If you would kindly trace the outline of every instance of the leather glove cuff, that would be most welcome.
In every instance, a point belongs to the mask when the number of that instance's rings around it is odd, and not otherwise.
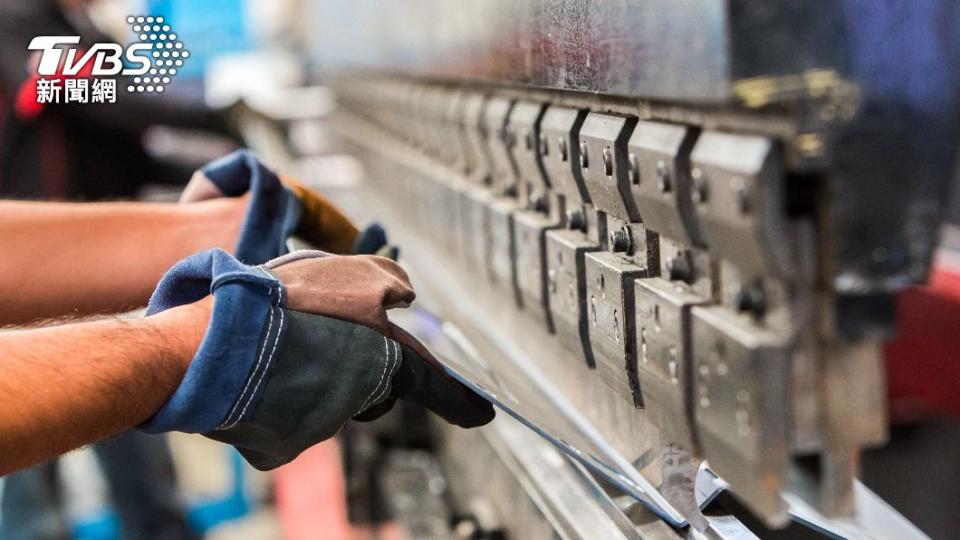
[[[160,281],[148,304],[148,315],[181,305],[197,301],[212,293],[215,297],[209,326],[180,386],[155,415],[139,428],[152,433],[175,430],[202,433],[216,429],[242,412],[244,405],[254,401],[260,390],[256,381],[262,379],[270,365],[286,325],[282,310],[285,291],[280,281],[263,268],[246,266],[224,251],[213,249],[188,257],[169,270]]]
[[[210,182],[191,181],[182,198],[187,200],[202,199],[212,196],[238,197],[249,192],[250,200],[235,251],[236,258],[247,264],[261,264],[276,257],[287,253],[285,241],[297,229],[302,213],[301,205],[294,193],[284,186],[277,175],[263,164],[248,150],[239,150],[204,166],[194,174]],[[219,193],[196,193],[200,190],[211,190],[210,183]]]

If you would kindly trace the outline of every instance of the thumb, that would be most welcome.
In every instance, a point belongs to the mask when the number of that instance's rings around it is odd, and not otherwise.
[[[403,361],[393,379],[393,395],[400,399],[425,407],[443,418],[450,423],[465,428],[481,426],[490,422],[495,415],[492,405],[485,399],[446,373],[438,361],[417,340],[395,325],[391,325],[396,340],[402,344]]]

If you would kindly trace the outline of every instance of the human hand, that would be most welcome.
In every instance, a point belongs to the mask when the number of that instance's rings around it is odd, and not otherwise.
[[[141,428],[155,432],[174,430],[196,432],[233,445],[257,468],[270,469],[288,462],[309,446],[335,435],[350,418],[368,420],[386,413],[397,398],[414,402],[465,428],[489,423],[494,414],[490,403],[447,375],[433,356],[415,339],[388,321],[387,309],[407,307],[416,297],[404,271],[391,260],[374,256],[337,256],[315,251],[298,251],[257,268],[243,265],[219,249],[188,257],[163,278],[150,303],[150,313],[195,300],[212,291],[215,307],[208,330],[181,385],[167,403]]]
[[[293,178],[279,176],[265,166],[248,150],[240,150],[211,163],[196,172],[181,195],[180,202],[187,203],[222,197],[248,196],[249,203],[235,253],[238,259],[248,264],[261,264],[286,252],[286,240],[294,234],[312,245],[331,253],[352,254],[358,239],[358,230],[350,220],[331,202],[315,190]]]

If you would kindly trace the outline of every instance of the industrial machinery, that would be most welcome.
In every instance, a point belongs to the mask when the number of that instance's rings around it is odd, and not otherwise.
[[[927,278],[957,155],[960,112],[960,8],[950,0],[914,2],[843,0],[421,0],[410,2],[322,0],[316,5],[315,59],[340,103],[330,125],[341,145],[363,162],[367,180],[340,197],[349,212],[388,223],[433,323],[411,322],[440,351],[442,339],[488,377],[479,387],[507,405],[493,425],[469,433],[441,428],[437,458],[452,496],[452,514],[471,517],[449,533],[478,539],[495,531],[510,538],[746,537],[800,522],[836,537],[911,537],[923,535],[855,481],[859,449],[885,443],[888,425],[881,345],[895,331],[894,295]],[[711,501],[727,488],[740,512],[711,512]]]

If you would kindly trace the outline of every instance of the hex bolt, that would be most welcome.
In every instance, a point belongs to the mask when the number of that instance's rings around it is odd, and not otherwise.
[[[640,184],[640,173],[638,160],[636,154],[630,152],[628,156],[627,169],[628,175],[632,183],[636,185]]]
[[[539,151],[542,156],[549,156],[549,149],[548,138],[545,133],[540,133],[539,138]]]
[[[613,176],[613,152],[609,147],[605,147],[602,152],[602,156],[604,168],[604,172],[606,176]]]
[[[657,184],[660,191],[665,193],[671,190],[670,173],[669,168],[664,160],[659,160],[657,164]]]
[[[582,210],[575,209],[567,211],[566,216],[568,227],[573,230],[577,230],[586,231],[586,224]]]
[[[530,203],[532,209],[538,212],[543,212],[547,211],[548,207],[548,202],[547,198],[545,194],[540,193],[535,195],[531,196]]]
[[[742,288],[737,292],[734,300],[738,311],[751,313],[753,316],[758,317],[762,316],[766,309],[765,295],[763,289],[757,285],[749,285]]]
[[[588,150],[588,145],[583,141],[580,145],[580,163],[582,169],[587,169],[589,165]]]
[[[608,236],[610,248],[614,252],[626,252],[630,251],[632,242],[629,231],[625,228],[621,228],[610,232]]]
[[[557,147],[558,145],[559,156],[562,162],[567,162],[569,158],[568,147],[566,139],[562,138],[558,138]]]
[[[690,279],[692,272],[688,258],[688,257],[681,253],[674,257],[667,258],[665,262],[665,267],[669,280],[675,280],[686,281]]]
[[[742,177],[736,176],[731,179],[731,188],[733,189],[738,212],[742,214],[747,214],[750,210],[750,205],[749,194],[747,190],[745,181]]]
[[[708,193],[707,183],[703,171],[699,168],[694,168],[691,172],[692,186],[691,193],[691,197],[694,202],[702,204],[707,201]]]

